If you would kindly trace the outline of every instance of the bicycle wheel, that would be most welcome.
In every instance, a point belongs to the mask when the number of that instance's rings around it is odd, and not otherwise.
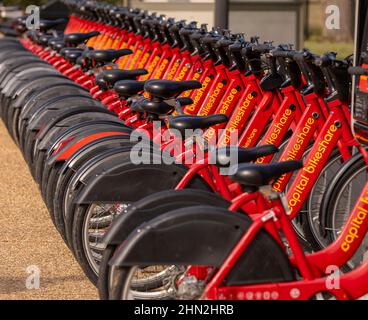
[[[87,276],[95,283],[97,282],[98,269],[102,256],[104,246],[101,246],[102,239],[115,217],[125,210],[134,201],[136,201],[154,192],[173,189],[184,174],[187,168],[175,165],[170,166],[164,165],[160,166],[156,165],[156,168],[150,170],[150,165],[146,166],[131,166],[128,159],[125,171],[128,177],[130,170],[135,173],[134,183],[131,179],[123,180],[118,184],[120,196],[125,196],[126,201],[100,201],[102,202],[94,201],[90,204],[73,204],[73,210],[70,205],[67,210],[69,213],[69,220],[73,219],[71,225],[72,244],[76,256]],[[188,187],[205,190],[209,190],[207,185],[198,175],[190,182]],[[123,163],[123,157],[119,157],[118,161]]]
[[[335,241],[339,235],[342,228],[345,224],[355,204],[359,198],[361,191],[364,187],[368,179],[368,173],[367,166],[362,156],[361,158],[348,168],[334,185],[332,191],[329,195],[327,209],[324,213],[325,213],[326,224],[325,228],[327,233],[327,237],[328,243]],[[357,251],[347,264],[346,267],[350,269],[354,269],[366,259],[368,258],[368,235],[366,235],[362,243]]]
[[[105,249],[103,255],[99,268],[98,288],[101,299],[108,299],[109,283],[112,278],[113,268],[110,268],[108,263],[115,253],[118,248],[119,244],[123,242],[135,228],[141,224],[167,212],[175,209],[198,205],[211,205],[226,208],[231,204],[217,194],[199,189],[183,189],[181,190],[168,190],[154,193],[136,202],[125,210],[124,215],[120,215],[114,222],[103,240]],[[161,287],[164,281],[167,277],[167,273],[163,272],[169,268],[162,268],[157,270],[157,276],[151,269],[148,277],[143,277],[141,271],[141,277],[135,282],[134,287],[141,290],[149,290]]]
[[[332,154],[316,180],[308,198],[302,209],[302,213],[307,218],[303,220],[302,228],[307,240],[314,251],[320,250],[328,245],[329,241],[321,231],[321,227],[320,214],[326,191],[339,170],[342,168],[343,164],[342,158],[340,153],[337,149]]]
[[[229,253],[252,223],[251,218],[245,215],[210,206],[198,206],[174,210],[145,224],[145,231],[150,230],[154,233],[166,233],[156,239],[155,243],[151,243],[148,248],[145,239],[146,234],[136,231],[126,240],[112,262],[114,267],[109,295],[109,299],[201,299],[206,285],[222,264]],[[292,281],[294,277],[294,272],[285,253],[272,237],[266,232],[262,230],[257,235],[247,249],[241,256],[223,282],[228,286],[236,286],[244,284],[256,284],[280,281]],[[153,256],[157,256],[157,262],[170,260],[176,269],[165,282],[164,287],[153,290],[139,291],[134,288],[134,283],[139,277],[140,268],[143,266],[145,259],[144,255],[138,258],[146,250],[155,250]],[[198,279],[194,276],[186,273],[187,265],[196,266],[206,266],[207,274],[203,279]],[[144,264],[144,268],[159,266],[163,264],[156,264],[151,260],[150,263]],[[135,259],[140,264],[130,266],[129,258]],[[196,216],[196,221],[189,225],[184,221],[189,221]],[[162,242],[168,235],[173,243]],[[227,237],[226,245],[217,238],[225,239],[221,236]],[[176,250],[176,254],[171,257],[171,250]],[[188,238],[186,242],[181,242],[183,236]],[[146,253],[147,259],[153,259],[151,255]],[[214,258],[214,253],[220,254]],[[180,233],[186,231],[186,235]],[[185,260],[187,264],[181,264]],[[200,251],[201,257],[197,256]],[[200,242],[198,236],[202,237]],[[165,229],[170,225],[169,230]],[[239,298],[235,296],[231,299]]]

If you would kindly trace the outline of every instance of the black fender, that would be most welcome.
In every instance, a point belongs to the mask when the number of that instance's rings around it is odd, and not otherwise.
[[[119,147],[103,151],[97,155],[93,158],[89,159],[83,163],[81,165],[75,173],[72,178],[69,184],[68,183],[68,188],[67,192],[70,196],[66,199],[67,203],[69,199],[72,198],[71,194],[78,193],[79,186],[83,185],[83,177],[87,177],[92,176],[91,171],[93,171],[96,166],[98,166],[101,161],[111,161],[108,159],[115,157],[117,154],[121,162],[126,161],[126,153],[130,153],[131,147],[129,146],[124,146],[126,145]],[[68,208],[70,204],[66,204],[65,207]],[[51,159],[47,161],[53,161]]]
[[[68,117],[57,122],[53,128],[46,133],[40,132],[38,136],[36,141],[37,147],[37,151],[45,151],[50,149],[57,145],[63,138],[66,135],[70,132],[86,125],[87,126],[91,125],[95,122],[96,124],[101,123],[109,123],[111,122],[122,123],[120,119],[115,116],[108,113],[91,111],[87,111],[85,112],[76,114]]]
[[[55,149],[57,148],[59,143],[66,137],[70,137],[76,129],[82,128],[84,124],[90,125],[94,123],[110,123],[119,120],[116,116],[101,112],[82,112],[74,115],[60,121],[52,128],[46,132],[39,132],[34,143],[34,152],[33,157],[35,160],[34,164],[35,170],[35,177],[36,181],[40,181],[45,161],[50,158]]]
[[[63,129],[63,126],[58,126],[59,122],[84,112],[88,113],[89,112],[94,114],[99,113],[112,116],[106,109],[100,105],[87,100],[85,101],[79,97],[81,101],[81,105],[77,106],[70,103],[65,106],[62,100],[56,108],[47,107],[47,104],[39,110],[32,110],[37,112],[34,112],[29,120],[25,119],[25,120],[20,119],[20,116],[16,114],[13,121],[14,125],[14,134],[20,145],[23,149],[23,144],[26,140],[29,134],[33,132],[37,132],[37,136],[34,136],[35,142],[39,143],[53,126],[60,131]],[[60,108],[60,105],[64,106],[66,108]],[[69,127],[67,124],[65,130]],[[26,119],[29,116],[25,116]]]
[[[63,80],[58,79],[58,81],[54,81],[54,83],[49,85],[43,86],[38,85],[39,88],[35,88],[19,97],[15,101],[9,109],[14,111],[11,116],[13,123],[13,130],[18,139],[23,134],[22,127],[24,125],[24,121],[29,119],[35,112],[40,112],[47,106],[47,102],[51,100],[52,101],[57,93],[62,92],[66,94],[81,96],[83,93],[87,98],[87,92],[82,91],[79,87],[74,86],[70,83]],[[40,87],[44,87],[44,89],[40,89]],[[80,102],[83,104],[83,101]]]
[[[127,146],[131,144],[129,136],[123,135],[112,135],[95,140],[79,149],[73,156],[66,160],[63,166],[60,171],[60,175],[66,174],[66,171],[71,169],[75,172],[83,163],[85,161],[86,157],[90,158],[95,155],[103,153],[112,149],[113,148],[119,148]]]
[[[48,158],[46,162],[47,166],[54,166],[58,162],[64,162],[69,160],[73,158],[75,154],[76,154],[85,147],[91,144],[95,141],[112,136],[118,136],[125,137],[129,142],[130,137],[124,125],[124,124],[116,122],[100,121],[93,122],[91,121],[89,125],[76,127],[74,130],[69,131],[67,135],[63,135],[61,139],[58,139],[58,142],[55,142],[52,148],[48,150],[47,154],[47,158]],[[56,149],[59,142],[64,140],[67,140],[68,142],[62,149],[55,152]],[[89,139],[86,143],[81,143],[84,139],[92,136],[93,135],[98,135],[93,140]],[[112,133],[106,136],[100,135],[106,132],[110,132]],[[65,156],[66,151],[70,155],[66,158]]]
[[[110,260],[109,264],[115,266],[132,266],[164,264],[190,265],[195,262],[198,265],[205,265],[219,267],[231,250],[237,243],[242,235],[249,227],[251,223],[250,218],[237,212],[232,213],[225,209],[208,206],[198,206],[192,207],[182,208],[163,214],[148,222],[139,226],[125,241],[119,253],[115,257]]]
[[[40,105],[38,103],[38,108],[34,106],[35,109],[29,117],[29,121],[28,126],[30,130],[39,130],[43,125],[43,121],[37,115],[44,109],[53,109],[51,110],[67,109],[69,106],[74,105],[78,102],[78,106],[79,105],[91,106],[89,105],[97,106],[103,106],[99,101],[93,99],[89,95],[81,93],[75,94],[71,94],[59,96],[49,99]]]
[[[4,74],[0,77],[0,83],[2,87],[8,81],[18,73],[23,70],[25,70],[31,66],[36,66],[34,65],[43,66],[51,70],[52,67],[46,62],[42,60],[38,59],[34,57],[23,57],[25,58],[20,61],[18,60],[6,66],[5,70],[3,69]]]
[[[351,158],[346,161],[337,173],[329,185],[323,197],[321,205],[321,208],[319,212],[320,230],[321,234],[326,237],[326,233],[325,229],[327,224],[327,215],[323,213],[327,212],[327,208],[329,207],[331,199],[331,195],[334,190],[336,184],[350,167],[357,162],[361,160],[363,156],[361,153],[354,154]],[[366,149],[368,150],[368,146]]]
[[[85,91],[79,85],[74,83],[64,76],[60,74],[54,74],[56,73],[46,71],[40,74],[39,78],[31,80],[30,79],[24,80],[18,84],[19,83],[15,83],[13,87],[12,96],[11,96],[15,101],[19,101],[23,104],[25,98],[30,96],[30,94],[38,92],[41,88],[45,90],[49,88],[58,83],[72,83],[82,91]],[[22,107],[17,102],[16,107]],[[60,93],[64,91],[60,91]]]
[[[30,91],[32,87],[37,87],[41,81],[45,78],[61,78],[66,80],[67,78],[54,70],[54,71],[44,68],[41,71],[39,67],[39,70],[37,74],[37,78],[33,76],[36,74],[34,69],[32,70],[23,70],[25,71],[22,77],[15,77],[10,80],[4,87],[4,91],[7,97],[14,99],[21,94],[24,96]],[[27,79],[27,74],[29,76]],[[45,82],[48,83],[50,82]]]
[[[113,115],[105,106],[98,101],[94,100],[87,96],[81,96],[64,100],[60,98],[58,102],[53,102],[49,100],[49,99],[42,104],[39,109],[32,110],[29,117],[28,122],[28,130],[40,130],[48,120],[52,114],[56,115],[60,112],[65,111],[74,107],[82,106],[86,108],[87,111],[89,107],[95,107],[103,109],[108,111],[104,113]]]
[[[112,135],[106,137],[100,138],[91,142],[80,149],[71,157],[65,161],[67,167],[74,170],[79,167],[80,161],[88,155],[89,156],[96,155],[98,149],[98,153],[106,151],[111,150],[111,148],[115,148],[126,147],[135,143],[130,141],[130,137],[127,135]]]
[[[44,109],[48,107],[48,102],[52,102],[51,94],[55,95],[55,91],[63,90],[65,94],[70,96],[74,95],[77,97],[85,94],[78,87],[74,87],[72,83],[64,82],[58,82],[49,86],[43,90],[37,89],[32,92],[29,96],[22,99],[23,103],[19,103],[21,110],[19,117],[19,122],[27,121],[32,118],[35,114],[40,114]],[[90,105],[91,101],[78,103],[76,99],[72,102],[67,103],[60,102],[59,106],[55,104],[55,109],[60,108],[60,104],[66,109],[73,106],[78,105]],[[98,103],[96,104],[102,106],[102,104]],[[88,97],[87,93],[84,97]],[[50,106],[51,110],[53,108]],[[17,107],[17,105],[14,106]]]
[[[70,158],[64,161],[65,162],[60,170],[60,175],[65,175],[69,168],[75,172],[80,165],[79,161],[81,158],[84,163],[86,159],[82,157],[89,148],[97,149],[97,145],[101,143],[113,140],[125,141],[125,142],[129,141],[129,136],[120,134],[118,135],[114,135],[98,139],[89,143],[76,151]],[[52,157],[46,153],[41,154],[37,153],[34,157],[35,161],[34,163],[35,171],[35,181],[41,181],[45,163],[47,159]],[[102,152],[102,149],[99,149],[99,152]],[[74,160],[75,162],[69,162]],[[74,163],[78,163],[75,166]]]
[[[8,69],[9,71],[22,65],[22,61],[25,64],[32,60],[35,61],[43,61],[43,65],[47,63],[35,55],[33,55],[26,51],[22,51],[12,52],[12,50],[10,50],[5,52],[1,52],[0,59],[0,71],[6,73],[1,75],[0,79],[1,82],[7,74]]]
[[[52,146],[47,148],[46,156],[50,159],[50,163],[57,160],[52,160],[52,157],[56,159],[69,148],[73,146],[75,143],[80,141],[80,140],[95,134],[108,131],[113,126],[114,131],[122,133],[122,136],[126,136],[129,138],[130,129],[125,126],[124,124],[114,120],[113,121],[107,120],[98,120],[88,121],[85,123],[80,123],[68,129],[57,137],[55,141],[52,141]],[[64,147],[56,152],[56,150],[61,142],[64,142]],[[47,147],[44,144],[40,145],[40,149]],[[105,114],[102,111],[101,114]],[[75,151],[79,151],[76,148]],[[67,142],[65,145],[65,140]]]
[[[25,85],[28,82],[24,82],[26,81],[31,82],[32,76],[33,74],[33,79],[35,74],[36,74],[40,77],[45,74],[52,74],[56,75],[58,71],[54,70],[50,69],[50,68],[43,65],[39,65],[37,62],[36,66],[31,66],[24,70],[21,70],[12,78],[5,84],[3,88],[4,89],[3,91],[10,96],[10,92],[15,90],[20,87]],[[16,86],[19,85],[19,87]]]
[[[129,138],[129,134],[127,130],[125,125],[121,123],[112,121],[111,122],[107,121],[90,121],[88,125],[82,126],[84,125],[77,126],[71,130],[68,131],[66,135],[62,135],[53,145],[53,147],[47,150],[47,156],[48,158],[46,164],[49,166],[53,166],[57,162],[66,160],[79,150],[93,141],[89,139],[85,144],[80,142],[96,134],[100,136],[95,138],[95,140],[102,138],[99,134],[102,134],[106,132],[114,132],[110,135],[118,135],[120,132],[122,136],[125,135]],[[58,148],[58,144],[64,140],[68,141],[62,149]],[[65,158],[65,152],[70,153],[69,157]],[[78,148],[75,147],[78,145]]]
[[[5,101],[9,102],[11,95],[10,90],[12,85],[16,84],[19,79],[16,78],[16,75],[23,71],[21,70],[23,69],[17,68],[20,70],[15,70],[6,76],[3,82],[1,82],[0,87],[2,88],[1,91],[1,98],[4,102]],[[52,73],[51,69],[49,69],[49,67],[43,65],[38,62],[34,62],[32,63],[27,65],[29,70],[30,69],[37,68],[37,69],[41,68],[44,70],[49,70],[49,73]],[[12,81],[10,80],[15,79]],[[44,71],[39,71],[42,72]]]
[[[67,142],[66,146],[56,152],[52,152],[52,155],[48,158],[47,156],[44,162],[41,185],[47,182],[48,176],[52,170],[56,165],[60,167],[62,162],[72,157],[80,149],[85,145],[91,143],[90,139],[81,143],[80,143],[85,137],[89,137],[92,135],[107,132],[115,132],[108,135],[117,135],[119,132],[122,135],[127,135],[124,128],[120,126],[116,123],[111,123],[110,125],[106,125],[106,124],[98,126],[93,126],[87,129],[86,128],[80,133],[75,136],[76,138]],[[95,136],[95,140],[100,138]],[[78,149],[73,146],[77,145]],[[73,132],[76,133],[76,131]]]
[[[13,103],[13,108],[22,108],[22,112],[25,112],[29,108],[25,108],[24,109],[25,105],[30,106],[49,94],[50,92],[60,90],[58,93],[62,92],[66,94],[72,94],[73,92],[77,94],[85,91],[80,86],[74,83],[69,80],[62,77],[52,77],[52,81],[47,82],[47,77],[44,77],[24,88],[25,89],[14,93],[15,99],[15,103]]]
[[[50,110],[46,110],[38,117],[39,123],[39,129],[31,128],[28,127],[26,131],[23,134],[23,139],[21,145],[22,149],[25,153],[26,159],[34,161],[32,156],[36,153],[36,145],[37,139],[42,138],[48,131],[52,130],[57,123],[61,120],[63,120],[75,115],[85,113],[85,110],[89,110],[92,112],[99,112],[103,114],[109,114],[104,107],[95,105],[88,106],[76,106],[73,108],[70,107],[66,110],[59,109],[57,113],[55,109],[50,112]],[[120,132],[125,132],[126,126],[120,122],[110,121],[111,122],[106,121],[102,127],[102,125],[94,127],[91,127],[97,132],[106,131],[108,130]],[[42,137],[38,137],[39,134]]]
[[[121,246],[115,255],[109,262],[110,266],[119,267],[161,265],[196,265],[220,267],[243,235],[252,223],[251,218],[243,214],[211,206],[194,206],[175,210],[162,215],[138,227]],[[265,230],[260,230],[247,249],[240,257],[228,275],[224,282],[228,285],[244,284],[248,283],[286,281],[294,279],[292,269],[286,256],[274,239]]]
[[[80,128],[96,124],[104,123],[108,124],[112,122],[123,123],[116,116],[111,114],[97,111],[89,111],[87,112],[79,113],[71,116],[67,118],[60,120],[52,129],[47,132],[41,131],[37,137],[36,144],[37,152],[41,151],[54,150],[58,143],[71,132]],[[131,130],[131,128],[127,128],[127,130]]]
[[[15,102],[11,100],[12,92],[20,88],[16,85],[20,84],[23,88],[25,84],[22,82],[27,79],[27,75],[31,76],[33,74],[38,74],[40,78],[44,74],[56,74],[55,70],[53,71],[47,67],[43,66],[38,63],[30,65],[28,69],[19,71],[16,77],[13,73],[13,78],[10,77],[9,81],[5,82],[4,86],[0,85],[1,89],[1,97],[2,103],[6,102],[8,105],[10,101]],[[29,78],[28,80],[29,84],[31,81]]]
[[[211,205],[217,207],[226,208],[230,206],[230,202],[226,200],[217,194],[208,191],[195,189],[183,189],[181,190],[166,190],[152,194],[132,204],[124,214],[118,216],[103,239],[104,246],[115,245],[119,245],[140,225],[170,211],[180,208],[201,205]]]
[[[164,190],[174,189],[177,184],[188,169],[185,165],[175,164],[168,165],[163,163],[157,164],[153,164],[161,161],[161,154],[153,152],[149,152],[150,156],[155,159],[151,164],[133,164],[130,159],[130,150],[123,158],[119,155],[115,155],[100,162],[99,165],[92,168],[81,177],[80,182],[85,186],[75,201],[76,204],[88,204],[96,202],[128,202],[136,201],[152,193]],[[187,187],[191,188],[209,190],[209,188],[202,178],[195,176]]]
[[[17,125],[20,136],[23,134],[24,126],[28,125],[28,121],[36,111],[36,113],[41,113],[48,104],[44,104],[44,108],[37,109],[37,101],[42,101],[42,98],[45,98],[46,102],[51,99],[49,96],[51,93],[55,93],[55,91],[62,90],[69,94],[74,94],[79,95],[83,92],[79,88],[72,85],[71,83],[60,82],[52,85],[48,87],[43,91],[39,89],[33,92],[29,97],[23,100],[28,100],[21,104],[21,109],[17,116]],[[65,109],[73,107],[72,106],[77,103],[75,102],[66,106]],[[42,104],[42,102],[39,103]]]

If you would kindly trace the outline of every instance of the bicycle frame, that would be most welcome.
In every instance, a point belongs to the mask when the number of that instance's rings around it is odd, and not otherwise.
[[[340,277],[340,288],[331,287],[327,285],[328,277],[328,270],[330,266],[340,267],[348,261],[356,251],[364,238],[368,230],[368,182],[364,188],[350,216],[337,240],[319,252],[305,255],[300,245],[287,213],[287,205],[283,205],[279,197],[272,200],[272,206],[254,219],[253,223],[229,255],[222,266],[208,284],[204,296],[208,299],[257,299],[261,300],[278,299],[299,299],[304,300],[309,299],[321,292],[328,292],[340,299],[357,299],[368,292],[367,261],[354,270]],[[281,230],[287,240],[293,255],[290,259],[291,263],[298,269],[304,280],[299,281],[231,287],[221,285],[221,283],[244,251],[262,228],[269,230]],[[250,195],[242,195],[231,205],[230,210],[236,210],[241,207],[243,202]],[[263,197],[261,194],[252,197]],[[267,206],[267,201],[263,204]]]

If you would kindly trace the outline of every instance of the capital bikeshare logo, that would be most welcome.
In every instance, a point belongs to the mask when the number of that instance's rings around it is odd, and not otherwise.
[[[201,99],[209,84],[212,80],[210,77],[206,77],[203,81],[202,83],[202,87],[199,89],[198,89],[196,94],[193,100],[193,104],[187,107],[186,106],[186,110],[193,111],[197,108],[196,107]]]
[[[287,123],[289,119],[292,114],[292,110],[290,109],[286,109],[282,115],[278,123],[277,123],[273,126],[273,130],[269,137],[265,140],[266,144],[274,144],[275,142],[278,138],[282,130],[285,126]]]
[[[292,110],[288,108],[287,108],[282,115],[279,120],[273,127],[272,131],[269,135],[267,139],[265,140],[265,144],[275,144],[275,142],[279,137],[282,131],[286,126],[288,127],[289,120],[292,114]],[[256,163],[263,163],[265,159],[265,157],[260,157],[262,158],[257,159]]]
[[[240,91],[235,88],[232,88],[229,93],[226,97],[224,102],[221,107],[221,108],[218,113],[222,114],[226,114],[227,111],[232,103],[233,103],[237,96]],[[208,139],[212,139],[216,132],[215,128],[212,127],[207,130],[205,137]]]
[[[176,78],[175,76],[175,81],[179,81],[183,80],[186,76],[188,72],[191,68],[191,65],[189,64],[187,64],[182,67],[184,68],[182,68],[177,76]]]
[[[148,73],[141,79],[143,80],[147,80],[150,76],[156,67],[160,59],[160,56],[158,55],[156,55],[148,67],[147,70]]]
[[[357,207],[355,211],[354,216],[349,220],[348,231],[346,235],[344,236],[344,240],[341,246],[342,251],[347,252],[350,250],[352,244],[360,237],[365,237],[365,232],[362,227],[364,224],[368,214],[368,191],[364,196],[360,198],[360,202]]]
[[[295,188],[293,189],[291,197],[289,200],[289,205],[290,213],[292,213],[295,207],[299,205],[302,201],[303,194],[310,185],[311,176],[319,171],[320,167],[321,161],[329,147],[338,129],[333,123],[324,135],[322,140],[318,142],[315,149],[310,152],[314,152],[309,156],[306,164],[303,168],[300,175],[297,176],[298,180]]]
[[[134,143],[130,153],[130,159],[132,163],[137,165],[144,164],[163,164],[167,165],[176,164],[181,164],[190,165],[196,163],[218,164],[220,175],[230,175],[235,173],[237,169],[238,159],[238,154],[235,148],[217,148],[217,138],[223,134],[225,130],[219,129],[216,133],[215,138],[210,142],[205,139],[203,130],[198,129],[194,130],[187,129],[183,132],[173,128],[167,129],[162,127],[161,121],[154,121],[152,132],[140,129],[134,130],[130,136],[130,141]],[[230,141],[231,145],[238,145],[238,134],[236,130],[230,137]],[[218,157],[220,153],[226,153],[226,157]],[[154,143],[148,138],[153,137]],[[219,161],[226,161],[226,163],[219,163]]]
[[[151,54],[150,52],[146,52],[140,60],[137,67],[139,68],[143,68],[146,64],[147,61]]]
[[[175,74],[177,71],[180,65],[181,60],[179,59],[177,60],[176,60],[171,69],[167,75],[166,79],[168,80],[172,80],[174,78]]]
[[[132,69],[135,65],[137,63],[138,59],[142,52],[142,50],[141,49],[137,49],[131,60],[129,64],[128,69]]]
[[[306,139],[310,133],[312,128],[315,123],[315,119],[313,117],[309,117],[305,122],[299,133],[297,134],[295,143],[294,144],[291,149],[288,150],[286,156],[281,158],[280,161],[285,161],[298,159],[300,158],[299,154],[300,150],[304,150],[305,144],[307,144],[309,140],[310,139]],[[283,174],[273,185],[273,189],[278,192],[284,191],[283,190],[283,184],[287,174]]]
[[[154,75],[154,78],[161,78],[163,74],[166,69],[167,65],[169,64],[169,60],[168,59],[164,59],[160,65],[158,69]]]
[[[239,108],[236,108],[235,112],[231,118],[228,125],[225,129],[225,130],[224,134],[220,140],[219,145],[220,146],[225,146],[230,144],[230,137],[233,132],[237,132],[240,127],[246,113],[254,97],[251,93],[249,93]]]
[[[210,113],[212,108],[225,85],[221,82],[219,82],[216,86],[216,87],[212,94],[211,94],[207,103],[202,110],[201,109],[200,115],[204,116],[209,114]]]

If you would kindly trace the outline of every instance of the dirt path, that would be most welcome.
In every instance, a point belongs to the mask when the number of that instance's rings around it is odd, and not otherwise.
[[[0,224],[1,228],[0,243],[0,299],[97,299],[97,291],[85,276],[79,266],[55,229],[53,225],[34,181],[31,176],[20,152],[10,137],[0,120]],[[34,286],[37,282],[34,277],[38,270],[40,270],[40,289],[27,289],[27,283]],[[26,273],[27,269],[32,273]]]

